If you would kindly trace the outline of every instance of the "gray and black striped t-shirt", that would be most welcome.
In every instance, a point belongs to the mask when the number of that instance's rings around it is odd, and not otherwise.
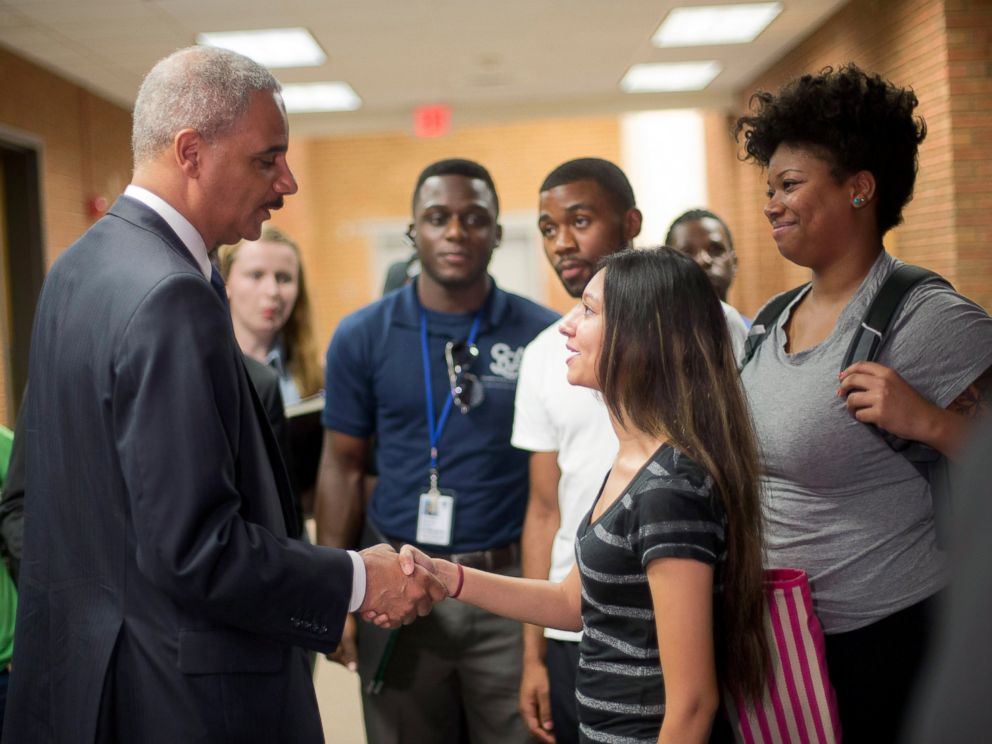
[[[720,586],[725,550],[726,514],[713,488],[711,478],[690,458],[666,443],[653,455],[617,500],[592,524],[589,511],[577,533],[576,552],[581,579],[583,632],[577,681],[581,741],[629,744],[656,742],[664,712],[665,696],[652,601],[645,568],[653,560],[670,557],[689,558],[716,566],[715,586]]]

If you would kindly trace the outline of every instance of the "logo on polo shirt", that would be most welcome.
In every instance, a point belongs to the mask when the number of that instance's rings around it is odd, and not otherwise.
[[[489,366],[492,373],[508,380],[516,380],[518,375],[524,349],[523,345],[514,349],[505,343],[496,343],[491,347],[490,354],[492,360]]]

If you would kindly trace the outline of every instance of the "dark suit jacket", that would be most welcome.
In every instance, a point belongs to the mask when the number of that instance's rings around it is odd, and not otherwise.
[[[952,490],[955,529],[950,547],[951,585],[942,595],[936,634],[931,642],[929,663],[919,676],[916,702],[908,710],[908,722],[900,740],[914,744],[964,744],[986,740],[992,727],[990,695],[992,688],[992,637],[989,632],[989,622],[992,615],[992,450],[992,421],[985,417],[953,471]]]
[[[297,517],[293,536],[301,537],[303,530],[303,516],[299,496],[299,491],[293,477],[292,460],[292,453],[289,447],[287,424],[284,403],[281,392],[278,372],[270,366],[247,355],[242,355],[249,378],[257,393],[278,446],[283,462],[287,469],[290,483],[294,496],[293,502]],[[3,504],[0,502],[0,536],[4,535]]]
[[[24,538],[15,652],[3,742],[300,742],[323,741],[304,645],[326,653],[337,647],[353,583],[348,554],[287,538],[296,517],[272,434],[245,371],[226,308],[177,237],[153,211],[124,196],[52,267],[41,293],[33,332],[24,428],[26,465]]]

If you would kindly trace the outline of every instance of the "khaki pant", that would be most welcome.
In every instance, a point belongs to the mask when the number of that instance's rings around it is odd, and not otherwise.
[[[365,689],[376,674],[390,633],[359,621],[359,672],[362,680],[364,717],[369,744],[457,744],[462,741],[462,728],[467,729],[470,744],[520,744],[531,741],[517,710],[522,648],[521,625],[451,599],[437,604],[430,615],[400,629],[384,672],[382,690],[372,695]],[[519,567],[501,573],[519,575]]]

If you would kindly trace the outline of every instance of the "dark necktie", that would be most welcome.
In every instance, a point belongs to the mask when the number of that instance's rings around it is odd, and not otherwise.
[[[216,267],[212,265],[211,272],[210,282],[213,288],[220,298],[225,307],[228,307],[229,302],[226,294],[225,285],[220,273]]]

